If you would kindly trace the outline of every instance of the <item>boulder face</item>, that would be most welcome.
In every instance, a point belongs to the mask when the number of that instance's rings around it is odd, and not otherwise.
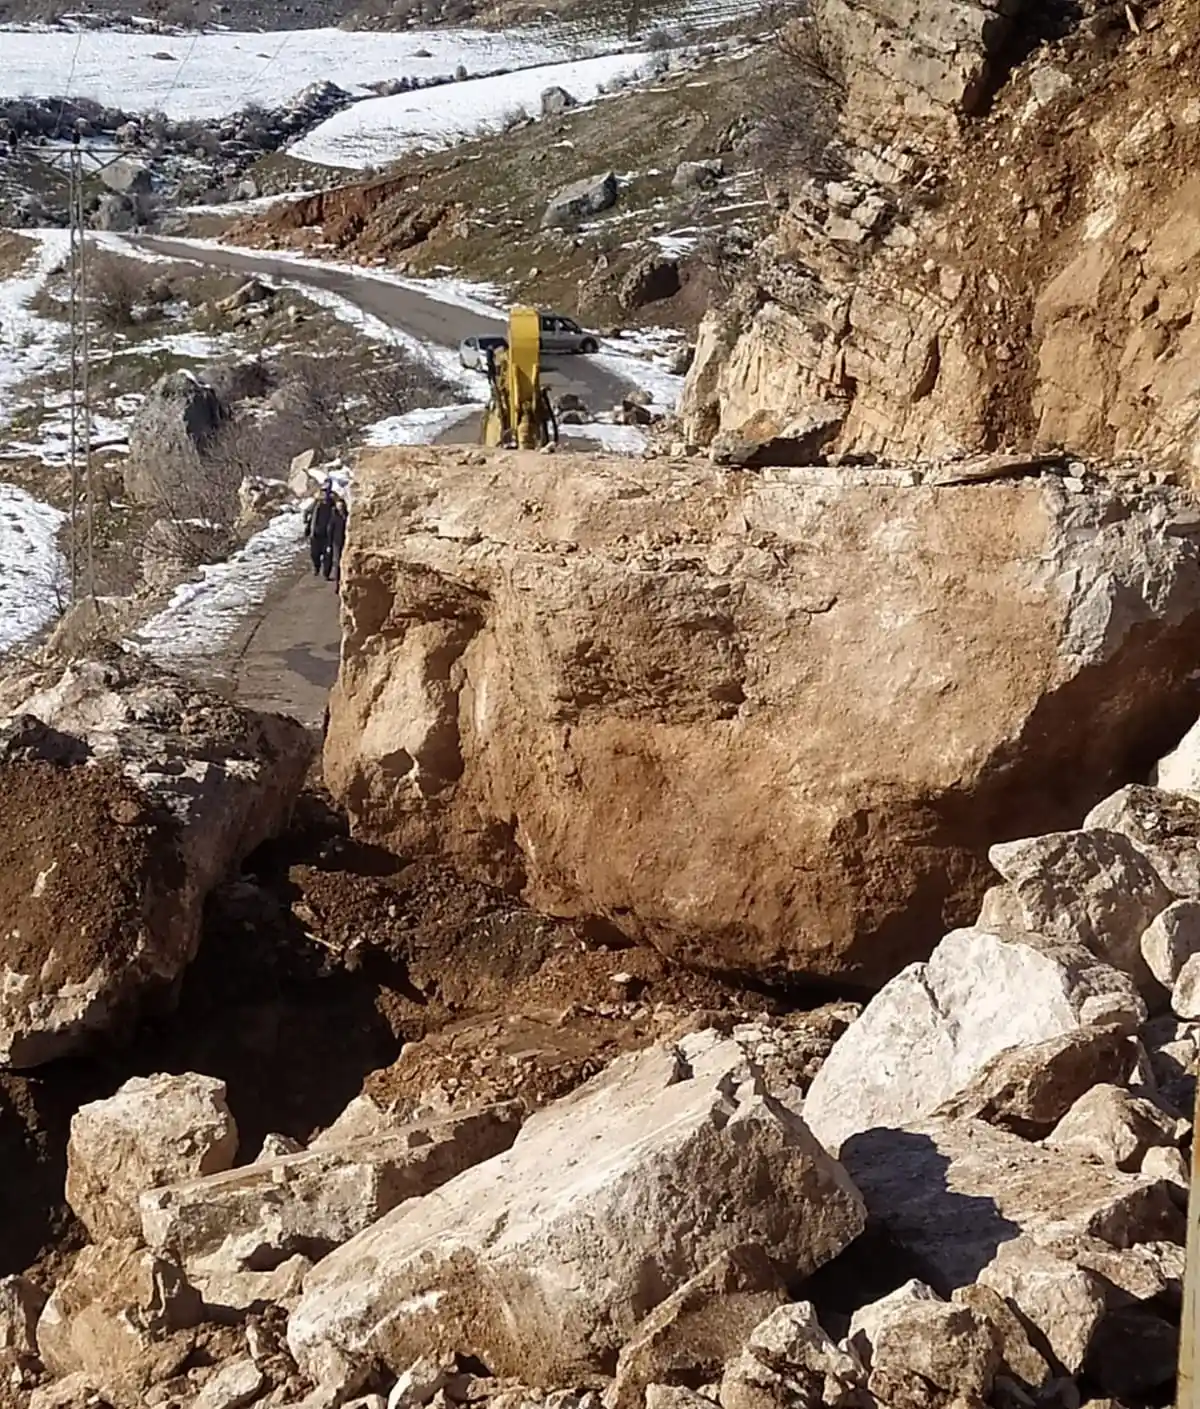
[[[144,1012],[171,1007],[181,975],[198,947],[204,898],[244,857],[283,828],[311,762],[313,739],[298,722],[234,707],[129,657],[8,679],[0,692],[0,776],[7,807],[3,862],[5,912],[9,929],[0,953],[0,1064],[28,1069],[67,1055],[101,1034],[119,1032]]]
[[[355,529],[342,567],[344,645],[325,749],[326,780],[360,836],[406,854],[433,850],[557,913],[594,915],[688,963],[777,977],[804,973],[875,985],[929,951],[943,932],[973,918],[988,877],[987,847],[1002,840],[1073,826],[1119,777],[1148,767],[1196,716],[1193,665],[1200,636],[1200,568],[1194,543],[1165,531],[1180,506],[1169,489],[1128,496],[1116,487],[1068,485],[1053,474],[935,487],[933,470],[718,471],[708,464],[496,453],[482,468],[475,452],[406,449],[365,457],[356,480]]]

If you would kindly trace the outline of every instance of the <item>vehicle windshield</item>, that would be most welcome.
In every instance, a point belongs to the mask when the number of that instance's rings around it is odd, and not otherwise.
[[[498,336],[481,337],[478,341],[478,345],[485,349],[493,349],[502,348],[507,346],[506,340],[502,337]]]

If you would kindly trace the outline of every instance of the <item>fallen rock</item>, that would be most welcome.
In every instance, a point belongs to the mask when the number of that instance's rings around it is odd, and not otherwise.
[[[36,1325],[48,1298],[35,1283],[22,1276],[8,1276],[0,1279],[0,1352],[10,1352],[18,1356],[36,1354]]]
[[[140,1229],[149,1248],[178,1260],[210,1305],[215,1304],[217,1284],[236,1272],[262,1272],[297,1254],[316,1260],[356,1235],[406,1200],[428,1194],[457,1174],[508,1149],[521,1127],[520,1107],[511,1103],[447,1118],[396,1125],[387,1133],[336,1143],[167,1186],[150,1188],[142,1195]]]
[[[912,965],[884,987],[835,1045],[813,1082],[804,1105],[805,1119],[822,1143],[835,1154],[849,1136],[876,1127],[901,1127],[931,1112],[971,1086],[1000,1054],[1014,1050],[1009,1065],[1020,1066],[1019,1051],[1063,1039],[1082,1027],[1084,1004],[1095,996],[1113,992],[1128,1004],[1140,1002],[1130,980],[1078,945],[1045,940],[1036,935],[1011,938],[967,928],[945,936],[926,964]],[[1053,1075],[1027,1077],[1053,1100]],[[1082,1042],[1085,1062],[1092,1044]],[[1060,1068],[1070,1072],[1069,1059]]]
[[[672,188],[678,191],[707,190],[715,186],[724,173],[724,165],[719,158],[699,161],[686,161],[678,164],[672,176]]]
[[[65,1198],[95,1241],[140,1235],[142,1225],[137,1201],[141,1192],[185,1178],[218,1173],[231,1167],[237,1154],[237,1128],[227,1104],[225,1083],[192,1072],[179,1076],[132,1077],[110,1098],[82,1106],[71,1121]]]
[[[1120,1027],[1088,1027],[1077,1028],[1030,1046],[1010,1047],[988,1062],[961,1092],[937,1108],[935,1114],[947,1117],[975,1117],[1030,1140],[1046,1137],[1081,1097],[1100,1083],[1120,1084],[1128,1078],[1135,1061],[1134,1049]]]
[[[1154,989],[1140,952],[1140,938],[1148,926],[1175,898],[1147,859],[1125,834],[1102,830],[1060,832],[996,845],[989,850],[989,859],[1012,888],[1020,904],[1028,930],[1084,945],[1098,956],[1138,980],[1143,992]]]
[[[1184,735],[1176,748],[1158,762],[1153,771],[1151,781],[1158,788],[1168,792],[1193,796],[1200,801],[1200,720],[1197,720]]]
[[[861,1191],[870,1214],[898,1248],[913,1259],[914,1270],[942,1297],[977,1280],[1001,1245],[1025,1233],[1077,1231],[1119,1248],[1156,1240],[1183,1241],[1183,1224],[1168,1185],[1080,1160],[1071,1153],[1033,1145],[979,1121],[931,1119],[904,1129],[877,1129],[853,1136],[842,1148],[842,1164]]]
[[[194,1402],[192,1409],[242,1409],[253,1402],[266,1386],[266,1379],[252,1359],[244,1359],[222,1366],[212,1378],[208,1380]]]
[[[228,413],[214,390],[186,370],[164,374],[149,392],[130,425],[128,454],[124,471],[125,492],[138,503],[175,507],[188,502],[189,481],[197,474],[196,457],[209,448]]]
[[[1168,989],[1173,989],[1186,962],[1194,955],[1200,952],[1200,901],[1180,900],[1169,906],[1154,920],[1142,935],[1140,946],[1145,963],[1157,981]]]
[[[355,525],[343,564],[344,647],[326,744],[326,779],[358,836],[404,854],[435,852],[557,914],[596,916],[697,966],[777,977],[805,973],[876,986],[928,952],[932,938],[972,918],[992,874],[985,857],[1000,825],[1029,834],[1075,824],[1094,800],[1094,779],[1122,768],[1172,721],[1195,718],[1194,629],[1200,610],[1200,572],[1191,547],[1160,532],[1152,512],[1176,501],[1167,490],[1148,490],[1141,501],[1110,485],[1068,495],[1054,475],[945,487],[903,486],[872,467],[740,473],[698,462],[494,453],[486,477],[451,449],[409,447],[364,456],[356,469]],[[1011,651],[1016,619],[1027,647]]]
[[[564,88],[556,84],[543,90],[540,96],[540,103],[542,116],[559,116],[576,105],[576,99]]]
[[[458,1373],[457,1358],[453,1355],[440,1357],[422,1356],[405,1370],[397,1379],[388,1396],[387,1409],[422,1409],[433,1401]]]
[[[719,1378],[722,1365],[742,1348],[751,1332],[786,1298],[785,1284],[765,1253],[754,1244],[725,1253],[663,1300],[639,1326],[618,1357],[615,1378],[604,1398],[606,1409],[640,1409],[647,1387],[654,1382],[700,1384]]]
[[[867,1386],[879,1402],[900,1409],[922,1409],[929,1405],[948,1405],[956,1401],[974,1403],[988,1400],[1001,1363],[1000,1338],[992,1323],[970,1306],[925,1299],[911,1299],[900,1314],[887,1318],[876,1330],[872,1344],[872,1367]]]
[[[244,528],[261,522],[276,513],[291,497],[288,485],[282,481],[258,476],[250,476],[243,479],[238,489],[239,523]]]
[[[834,1256],[860,1233],[865,1218],[857,1192],[796,1115],[757,1090],[738,1045],[690,1038],[690,1066],[678,1048],[663,1045],[619,1060],[574,1094],[531,1116],[509,1152],[463,1173],[430,1196],[401,1206],[317,1264],[287,1325],[291,1353],[315,1382],[354,1389],[373,1363],[399,1370],[421,1355],[453,1350],[479,1356],[495,1375],[511,1375],[529,1383],[565,1383],[610,1364],[649,1312],[722,1253],[755,1242],[777,1267],[798,1280]]]
[[[862,1366],[853,1354],[834,1344],[819,1322],[813,1304],[801,1301],[778,1307],[751,1333],[743,1356],[733,1362],[734,1367],[744,1366],[749,1359],[785,1378],[786,1387],[793,1393],[799,1392],[803,1402],[840,1403],[862,1387],[864,1378]],[[722,1385],[721,1397],[723,1406],[730,1396],[727,1391],[734,1377],[727,1372]],[[751,1383],[759,1377],[752,1372],[741,1377]]]
[[[242,285],[230,295],[216,301],[215,306],[220,312],[228,314],[243,310],[249,306],[267,302],[275,295],[275,290],[257,278],[252,278]]]
[[[938,1302],[942,1300],[933,1289],[916,1279],[910,1279],[888,1295],[855,1311],[851,1318],[847,1339],[847,1346],[857,1357],[867,1372],[872,1368],[875,1341],[885,1328],[894,1323],[902,1325],[913,1305],[919,1302]]]
[[[1173,1011],[1178,1017],[1191,1021],[1200,1020],[1200,954],[1192,954],[1184,963],[1177,977],[1172,990],[1171,1005]]]
[[[110,190],[125,195],[147,195],[152,190],[153,180],[151,170],[143,163],[127,158],[122,158],[107,164],[99,170],[100,181]]]
[[[1099,1279],[1088,1270],[1061,1259],[1029,1237],[1020,1237],[1000,1244],[990,1264],[981,1271],[981,1283],[1003,1297],[1036,1329],[1053,1355],[1058,1367],[1072,1377],[1082,1371],[1089,1347],[1106,1312],[1106,1299]]]
[[[1043,1353],[1033,1345],[1026,1327],[1008,1302],[990,1287],[980,1284],[975,1284],[956,1289],[952,1296],[953,1303],[971,1308],[991,1325],[997,1336],[1001,1370],[1027,1392],[1037,1392],[1044,1388],[1053,1378],[1053,1368]]]
[[[118,1032],[145,1012],[173,1006],[179,978],[197,950],[204,898],[246,856],[284,826],[312,759],[313,739],[297,722],[241,709],[125,655],[104,662],[79,662],[62,671],[14,675],[1,686],[0,771],[7,807],[9,848],[3,859],[8,886],[7,921],[21,941],[7,944],[0,996],[0,1063],[27,1069],[66,1055],[105,1033]]]
[[[1181,897],[1200,897],[1200,796],[1194,797],[1153,787],[1130,785],[1120,790],[1094,807],[1085,817],[1084,828],[1114,831],[1125,835],[1146,858],[1170,890]]]
[[[1156,1146],[1173,1146],[1175,1142],[1175,1122],[1146,1100],[1135,1097],[1120,1086],[1100,1083],[1079,1098],[1047,1138],[1048,1145],[1105,1163],[1127,1172],[1138,1171],[1148,1150]]]
[[[550,200],[541,220],[542,227],[564,227],[576,225],[589,217],[600,214],[614,206],[618,200],[619,184],[615,172],[609,172],[579,180],[559,190]]]
[[[81,1373],[114,1404],[134,1406],[143,1402],[139,1395],[147,1386],[168,1377],[182,1366],[192,1352],[194,1337],[190,1334],[201,1319],[201,1299],[183,1278],[178,1268],[138,1246],[130,1239],[84,1247],[47,1302],[37,1325],[38,1352],[48,1371],[59,1378]]]

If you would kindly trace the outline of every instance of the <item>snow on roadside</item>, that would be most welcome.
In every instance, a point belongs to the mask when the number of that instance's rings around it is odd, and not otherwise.
[[[381,420],[369,427],[364,434],[364,444],[372,448],[381,447],[431,444],[453,427],[472,415],[483,412],[484,402],[478,402],[446,407],[422,408]]]
[[[0,482],[0,651],[7,651],[41,631],[61,610],[66,566],[56,540],[66,515],[15,486]],[[62,326],[34,315],[29,305],[47,277],[68,253],[67,232],[30,233],[40,244],[27,266],[17,278],[0,281],[0,432],[8,426],[13,412],[12,390],[27,378],[48,369],[58,356],[63,338]]]
[[[36,635],[61,611],[64,598],[65,563],[57,545],[57,536],[66,516],[61,511],[37,500],[16,486],[0,482],[0,652],[7,651]]]
[[[28,307],[53,270],[68,257],[70,235],[65,231],[21,232],[40,244],[29,263],[18,277],[0,281],[0,429],[11,419],[10,393],[13,387],[47,369],[54,361],[64,340],[65,332],[61,324],[40,317]]]
[[[200,567],[198,580],[181,584],[163,610],[140,627],[129,644],[162,662],[206,656],[227,642],[247,617],[267,600],[278,577],[296,560],[303,537],[300,508],[293,506],[283,511],[225,562]]]
[[[412,151],[442,148],[475,136],[502,130],[513,118],[541,117],[540,96],[548,86],[562,86],[578,101],[592,101],[613,79],[638,77],[652,59],[648,53],[626,53],[549,65],[361,102],[332,116],[289,149],[289,155],[315,164],[356,169],[389,163]]]
[[[571,48],[535,30],[500,32],[458,29],[380,33],[324,29],[267,34],[230,31],[169,37],[104,30],[36,32],[0,29],[0,94],[13,98],[61,93],[70,72],[71,96],[95,100],[128,112],[164,111],[170,118],[216,118],[238,110],[252,101],[269,107],[281,104],[312,82],[330,81],[353,93],[364,94],[370,84],[400,77],[439,78],[453,73],[461,63],[471,72],[523,67],[570,57]]]

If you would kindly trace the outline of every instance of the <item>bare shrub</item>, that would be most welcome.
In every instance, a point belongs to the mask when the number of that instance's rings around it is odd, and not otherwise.
[[[139,311],[149,303],[149,285],[154,280],[150,267],[141,261],[128,259],[106,252],[95,253],[91,253],[87,269],[90,306],[98,322],[103,326],[115,331],[131,328],[139,323]]]
[[[748,142],[748,155],[766,174],[778,177],[806,176],[832,180],[845,174],[845,163],[837,145],[838,123],[847,92],[844,58],[838,46],[814,19],[784,24],[775,39],[777,61],[774,81],[768,83],[755,106],[758,122]]]

